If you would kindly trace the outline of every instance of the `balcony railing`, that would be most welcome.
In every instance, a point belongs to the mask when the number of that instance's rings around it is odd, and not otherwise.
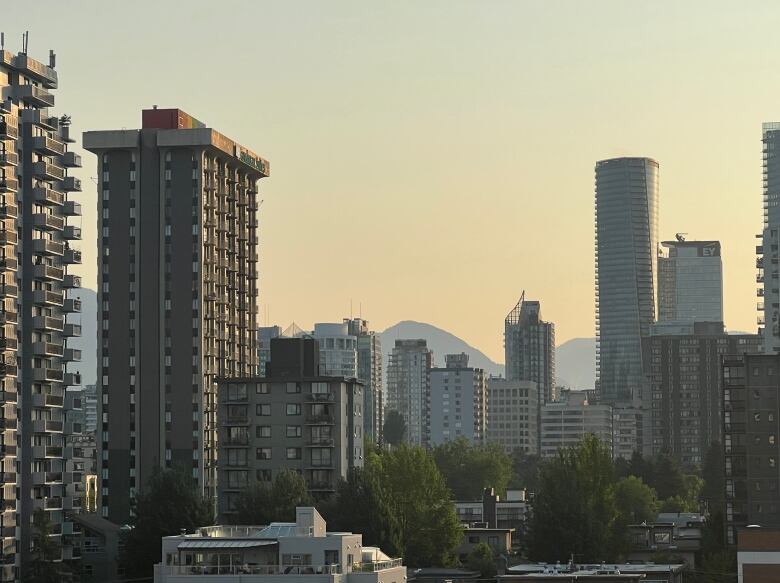
[[[60,242],[47,239],[35,239],[33,242],[33,252],[36,253],[46,255],[62,256],[65,248],[64,244]]]
[[[16,192],[18,189],[18,180],[7,176],[0,176],[0,192]]]
[[[64,203],[64,193],[52,189],[47,187],[40,186],[32,188],[33,198],[36,202],[47,205],[60,206]]]
[[[42,161],[33,163],[33,174],[46,180],[63,180],[65,173],[64,169],[58,166]]]
[[[0,151],[0,166],[7,167],[13,167],[17,166],[19,161],[18,156],[15,152],[4,151]]]
[[[69,200],[64,202],[63,214],[66,216],[82,216],[82,209],[81,204],[75,201]]]
[[[33,290],[33,301],[36,305],[53,306],[62,306],[64,298],[63,293],[49,290]],[[43,266],[34,266],[37,267],[45,267]]]
[[[64,166],[71,168],[78,168],[82,167],[82,161],[81,156],[74,152],[68,151],[63,154],[62,158],[62,162]]]
[[[63,238],[67,240],[81,240],[81,228],[77,226],[73,225],[66,225],[63,231]]]
[[[54,96],[49,92],[39,87],[31,85],[16,85],[14,91],[17,98],[29,104],[39,107],[46,108],[54,106]]]
[[[65,220],[61,217],[60,217],[46,213],[35,213],[33,216],[33,226],[46,230],[54,230],[61,231],[65,225]]]
[[[9,201],[4,204],[0,206],[0,219],[11,218],[9,219],[14,219],[18,217],[18,206],[13,202]]]
[[[81,251],[74,249],[69,248],[65,249],[63,261],[68,264],[80,264],[82,261],[82,256]]]
[[[38,329],[59,331],[63,331],[64,323],[63,319],[49,316],[34,316],[33,321],[33,327]]]
[[[62,155],[65,151],[65,147],[63,143],[47,136],[34,136],[32,139],[32,146],[34,150],[50,156],[57,156]]]
[[[64,269],[48,265],[41,264],[33,266],[33,276],[37,279],[52,281],[62,281],[64,276]]]
[[[71,176],[66,177],[62,178],[61,186],[64,191],[69,192],[81,192],[82,189],[81,180],[75,177]]]

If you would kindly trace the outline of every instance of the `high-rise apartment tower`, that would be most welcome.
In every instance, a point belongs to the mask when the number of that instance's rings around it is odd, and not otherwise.
[[[390,355],[387,370],[387,409],[397,411],[403,417],[406,427],[406,438],[409,443],[416,445],[425,445],[429,442],[427,432],[429,417],[430,371],[433,365],[433,353],[427,346],[427,342],[421,339],[395,340],[395,345]]]
[[[759,285],[757,292],[759,299],[757,306],[759,311],[758,324],[763,327],[764,349],[766,353],[780,353],[780,122],[763,123],[762,131],[763,153],[763,230],[760,236],[762,243],[757,249],[757,281]]]
[[[723,322],[723,297],[721,247],[719,241],[685,241],[680,234],[676,241],[666,241],[662,243],[663,252],[658,258],[658,321],[715,322]]]
[[[619,158],[600,161],[595,166],[597,371],[597,385],[601,399],[610,402],[627,402],[640,395],[643,382],[643,368],[641,338],[649,335],[650,325],[655,321],[656,273],[658,246],[658,162],[648,158]]]
[[[519,301],[505,319],[504,345],[505,351],[506,377],[511,381],[531,381],[536,383],[539,392],[538,403],[553,402],[556,398],[555,355],[555,327],[553,323],[542,320],[540,302],[526,300],[524,291]]]
[[[17,581],[31,556],[33,512],[42,508],[52,524],[52,539],[58,546],[56,561],[73,559],[72,516],[75,505],[69,487],[74,475],[66,471],[65,462],[72,455],[65,441],[65,387],[80,385],[80,374],[68,370],[68,364],[80,360],[80,351],[69,346],[69,339],[80,335],[80,301],[71,297],[71,292],[80,286],[80,278],[71,271],[81,260],[81,253],[70,245],[81,238],[79,226],[69,223],[69,218],[81,216],[81,206],[72,197],[81,190],[80,181],[68,172],[81,166],[81,158],[74,150],[69,116],[56,117],[50,110],[56,100],[50,91],[59,85],[52,53],[48,66],[22,53],[16,55],[0,49],[0,468],[3,478],[0,493],[0,581]]]
[[[143,485],[157,467],[186,466],[208,496],[216,496],[217,416],[217,378],[256,375],[258,362],[256,340],[258,219],[257,180],[270,174],[267,161],[178,109],[144,110],[142,129],[85,132],[83,145],[98,156],[99,240],[99,278],[98,301],[100,331],[98,384],[100,425],[99,456],[101,467],[100,503],[103,516],[120,525],[129,519],[129,497]]]
[[[383,424],[383,400],[382,351],[380,337],[368,328],[368,321],[361,318],[343,319],[348,326],[349,335],[357,337],[358,377],[364,384],[363,392],[364,398],[363,416],[364,422],[364,434],[366,438],[376,443],[381,443]]]
[[[434,446],[463,437],[473,443],[480,444],[485,441],[487,430],[487,414],[488,396],[486,375],[484,369],[468,367],[468,354],[449,354],[445,356],[446,368],[432,368],[430,372],[430,401],[428,427],[429,444]]]

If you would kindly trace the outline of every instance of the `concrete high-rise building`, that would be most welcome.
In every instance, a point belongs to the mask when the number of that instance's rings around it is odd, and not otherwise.
[[[311,336],[319,342],[320,366],[320,372],[325,375],[338,376],[349,378],[357,378],[358,364],[357,337],[349,333],[348,323],[315,323],[314,330]]]
[[[538,434],[540,409],[537,385],[531,381],[510,381],[506,379],[490,377],[487,382],[488,394],[487,417],[487,442],[500,444],[509,455],[518,449],[528,454],[539,454]]]
[[[33,511],[43,508],[52,524],[52,539],[58,546],[56,561],[73,559],[72,516],[76,506],[68,491],[73,475],[66,472],[65,463],[71,452],[64,439],[66,387],[80,385],[80,374],[68,370],[68,364],[80,360],[80,351],[69,346],[71,338],[80,336],[80,301],[70,296],[73,290],[80,287],[80,278],[71,271],[81,260],[81,253],[70,245],[81,238],[79,226],[69,223],[69,218],[81,216],[81,205],[72,198],[81,190],[80,181],[68,172],[81,166],[81,158],[74,150],[69,116],[56,117],[51,110],[58,81],[53,52],[47,65],[29,57],[25,52],[15,55],[0,48],[0,468],[3,478],[0,490],[0,581],[17,581],[31,556]]]
[[[588,398],[587,393],[583,391],[566,391],[562,392],[561,399],[555,402],[544,404],[541,409],[541,456],[546,457],[553,457],[559,449],[577,446],[583,438],[590,434],[596,435],[612,452],[613,436],[613,407],[607,404],[591,403]]]
[[[596,262],[597,386],[601,400],[609,402],[628,402],[640,397],[643,383],[643,368],[641,338],[647,336],[655,319],[656,286],[655,282],[658,250],[658,162],[648,158],[619,158],[600,161],[595,166]]]
[[[154,109],[143,111],[142,129],[85,132],[83,145],[98,156],[99,242],[99,280],[98,299],[100,340],[98,365],[101,483],[101,515],[120,525],[130,519],[130,498],[159,467],[186,466],[207,495],[216,498],[217,426],[217,378],[256,375],[258,362],[256,340],[258,219],[257,180],[270,174],[267,161],[178,109]]]
[[[91,385],[86,385],[82,393],[82,407],[84,414],[84,433],[95,433],[97,430],[97,386],[93,384]]]
[[[270,359],[270,343],[271,339],[282,336],[282,328],[277,325],[272,326],[260,327],[259,326],[257,334],[258,352],[259,357],[258,368],[258,372],[259,376],[264,377],[266,374],[266,366]]]
[[[721,249],[719,241],[685,241],[678,235],[678,240],[662,242],[664,253],[658,256],[658,321],[668,321],[723,322],[723,295]]]
[[[723,443],[725,459],[726,541],[731,546],[737,544],[737,531],[749,525],[780,528],[780,355],[744,354],[724,356],[722,363],[722,389],[724,424]]]
[[[483,369],[469,367],[467,353],[445,355],[446,368],[432,368],[430,372],[430,410],[427,433],[430,445],[434,446],[463,437],[476,444],[482,444],[486,438],[487,422],[487,388],[486,375]]]
[[[540,302],[526,300],[524,291],[519,301],[506,317],[504,336],[506,376],[509,381],[531,381],[537,384],[540,403],[553,402],[556,398],[555,355],[555,328],[553,323],[542,320]]]
[[[360,318],[343,319],[348,326],[348,333],[357,338],[358,378],[363,383],[364,405],[363,409],[364,427],[364,436],[375,443],[381,443],[384,418],[383,413],[383,400],[382,351],[380,337],[368,328],[368,321]]]
[[[267,377],[230,378],[219,382],[219,513],[224,521],[235,515],[235,499],[244,488],[256,481],[269,482],[283,469],[292,469],[302,474],[313,496],[326,497],[334,493],[339,481],[346,478],[349,469],[363,466],[362,410],[363,406],[362,384],[357,379],[323,374],[319,366],[319,353],[316,341],[310,338],[276,338],[271,341],[271,359]]]
[[[757,281],[759,285],[757,292],[760,299],[757,305],[760,315],[757,322],[763,329],[764,351],[768,353],[780,353],[780,122],[763,123],[762,130],[763,154],[763,230],[760,236],[762,243],[757,249]]]
[[[403,417],[406,427],[406,438],[409,443],[416,445],[424,445],[428,443],[427,429],[429,418],[430,371],[433,366],[433,353],[427,346],[426,341],[421,339],[402,339],[395,341],[395,345],[390,355],[387,370],[387,410],[397,411]]]
[[[648,408],[645,412],[648,417],[647,429],[649,433],[646,454],[655,455],[668,452],[685,465],[691,466],[702,463],[712,442],[722,441],[721,358],[729,354],[754,353],[761,350],[762,341],[759,335],[732,335],[725,333],[722,322],[660,322],[653,326],[651,335],[643,341],[649,383]]]

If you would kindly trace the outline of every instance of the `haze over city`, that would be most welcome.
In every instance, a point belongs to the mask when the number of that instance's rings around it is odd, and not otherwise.
[[[63,86],[57,109],[72,115],[80,128],[139,127],[142,107],[179,107],[268,156],[274,172],[263,184],[261,214],[261,324],[336,320],[359,311],[379,330],[405,319],[429,322],[453,332],[501,362],[503,318],[525,288],[528,297],[543,299],[543,315],[557,323],[557,342],[594,335],[593,168],[595,160],[622,155],[651,156],[660,162],[660,233],[663,240],[685,231],[692,238],[723,241],[725,318],[728,329],[755,330],[755,234],[761,231],[761,122],[778,118],[778,77],[772,74],[779,41],[774,31],[780,12],[777,3],[653,3],[491,2],[489,10],[473,2],[358,2],[234,3],[234,10],[214,11],[212,3],[136,3],[129,13],[107,2],[76,2],[50,19],[59,2],[25,3],[1,15],[7,50],[19,49],[22,31],[30,30],[30,50],[38,55],[55,48]],[[95,240],[95,205],[85,198],[83,223],[86,241]],[[85,286],[94,287],[95,248],[87,245],[82,270]],[[81,173],[87,187],[95,169],[87,164]]]

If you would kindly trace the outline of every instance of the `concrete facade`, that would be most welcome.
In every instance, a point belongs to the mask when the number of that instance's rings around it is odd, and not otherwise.
[[[561,400],[553,403],[549,403],[542,406],[541,417],[541,456],[546,457],[551,457],[556,455],[559,449],[577,446],[583,438],[589,434],[593,434],[598,438],[612,451],[613,439],[613,411],[611,406],[606,404],[591,403],[584,392],[564,391]]]
[[[720,241],[686,241],[681,238],[676,241],[666,241],[662,243],[663,252],[658,258],[658,321],[666,321],[723,322],[723,292],[721,250]]]
[[[762,244],[756,247],[757,257],[756,263],[757,273],[756,280],[758,284],[757,294],[759,299],[757,303],[759,328],[763,329],[764,351],[768,353],[780,353],[780,122],[771,122],[762,124],[763,167],[763,231],[758,237]]]
[[[216,498],[217,445],[217,377],[256,375],[258,362],[256,343],[258,216],[257,180],[270,174],[268,162],[180,110],[157,108],[143,111],[142,129],[85,132],[84,145],[98,157],[99,233],[99,280],[98,299],[100,339],[98,365],[101,476],[100,501],[102,515],[117,524],[126,523],[130,516],[130,499],[158,467],[186,466],[206,495]]]
[[[529,454],[539,454],[540,412],[539,396],[536,383],[529,381],[511,381],[501,378],[488,378],[487,383],[488,394],[487,405],[487,442],[500,444],[509,455],[518,448]]]
[[[737,530],[751,524],[780,529],[780,354],[725,355],[722,360],[723,436],[725,463],[726,510],[725,515],[727,545],[737,545]]]
[[[597,388],[601,400],[607,402],[631,402],[640,397],[644,380],[641,339],[649,334],[650,325],[655,321],[656,307],[656,282],[658,247],[659,164],[650,158],[617,158],[598,162],[595,169],[596,251],[596,326],[597,348]]]
[[[421,339],[397,340],[390,355],[387,370],[387,409],[397,411],[405,420],[407,441],[414,445],[425,445],[429,442],[427,433],[430,411],[429,397],[430,391],[430,371],[433,366],[433,353],[427,346],[426,341]]]
[[[384,418],[384,401],[382,355],[382,350],[380,337],[368,328],[368,321],[360,318],[343,319],[348,326],[349,334],[357,337],[358,379],[363,382],[364,400],[364,436],[374,443],[381,443]]]
[[[0,581],[15,581],[31,556],[33,512],[42,508],[52,523],[54,537],[63,550],[57,560],[75,560],[72,514],[79,510],[68,492],[71,476],[64,466],[71,453],[65,441],[65,389],[81,384],[80,374],[69,370],[68,365],[81,360],[81,352],[69,346],[70,339],[81,335],[79,315],[82,303],[71,295],[82,283],[73,270],[81,261],[81,253],[73,246],[81,237],[80,228],[68,221],[81,215],[81,204],[74,199],[81,190],[81,182],[70,173],[81,166],[81,156],[75,154],[69,116],[56,117],[50,108],[54,107],[58,77],[52,52],[48,66],[26,55],[0,50],[0,468],[3,478],[0,490]]]
[[[481,369],[468,367],[468,354],[446,355],[446,368],[431,368],[430,373],[430,412],[427,431],[430,445],[434,446],[463,437],[473,443],[481,443],[486,439],[487,405],[487,385],[485,371]]]
[[[750,527],[738,531],[737,558],[737,569],[738,583],[774,583],[780,580],[780,529]]]
[[[339,480],[347,477],[348,469],[363,466],[362,384],[355,379],[320,375],[313,371],[319,361],[317,350],[310,352],[299,367],[280,365],[279,351],[291,346],[294,350],[306,343],[316,344],[312,339],[273,339],[272,344],[271,368],[269,377],[225,379],[219,383],[219,515],[228,521],[233,516],[236,496],[254,481],[270,482],[281,469],[291,469],[302,473],[313,496],[324,497],[333,493]]]

